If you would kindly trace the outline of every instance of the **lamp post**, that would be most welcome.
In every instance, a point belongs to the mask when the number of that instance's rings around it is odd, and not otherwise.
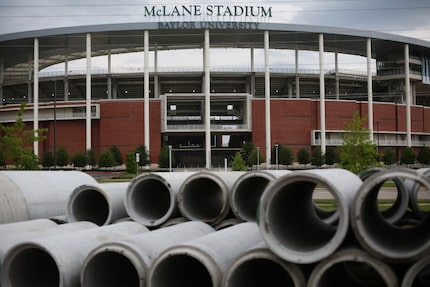
[[[257,170],[260,170],[260,147],[257,147]]]
[[[53,156],[54,166],[54,170],[56,170],[57,160],[57,152],[56,148],[57,146],[56,137],[57,139],[56,130],[56,102],[57,84],[55,79],[54,81],[54,95],[53,93],[54,101],[54,129],[53,134],[54,132],[53,139]]]
[[[279,146],[277,143],[275,146],[275,153],[276,167],[277,171],[279,169],[278,156],[278,150]]]
[[[380,156],[379,157],[380,143],[380,131],[379,126],[380,122],[378,120],[377,122],[377,150],[378,161],[379,163],[379,158]]]
[[[169,145],[168,148],[169,152],[168,156],[169,154],[169,172],[172,172],[172,145]]]

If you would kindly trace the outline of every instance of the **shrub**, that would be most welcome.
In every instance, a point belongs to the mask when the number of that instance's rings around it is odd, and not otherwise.
[[[57,150],[56,161],[57,161],[57,165],[61,167],[66,166],[69,164],[69,155],[66,149],[65,148],[61,148]]]
[[[85,167],[88,163],[88,159],[86,153],[82,152],[77,152],[79,153],[74,154],[71,159],[71,163],[76,167]]]
[[[319,145],[312,150],[311,157],[311,164],[318,167],[322,166],[324,163],[324,156],[322,153],[321,147]]]
[[[299,163],[307,165],[306,164],[310,163],[310,153],[308,149],[306,148],[301,148],[297,153],[297,158]]]
[[[401,163],[409,165],[410,164],[414,164],[416,159],[416,154],[413,148],[409,147],[405,147],[402,151],[401,156]]]
[[[232,160],[232,170],[235,171],[246,171],[247,169],[247,167],[245,161],[244,161],[240,152],[236,152]]]
[[[43,167],[48,168],[52,166],[54,166],[54,159],[53,152],[49,150],[46,150],[43,154],[42,158],[42,162],[41,163]]]
[[[102,167],[108,168],[116,166],[116,162],[114,156],[110,150],[107,150],[107,151],[100,153],[98,163],[99,168],[104,168]]]

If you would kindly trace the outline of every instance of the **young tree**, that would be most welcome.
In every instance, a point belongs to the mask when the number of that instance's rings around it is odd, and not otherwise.
[[[263,154],[256,149],[254,149],[249,155],[246,163],[250,166],[257,165],[259,161],[260,164],[265,162],[265,158]]]
[[[115,158],[113,154],[110,150],[107,150],[107,151],[100,153],[98,163],[99,168],[110,168],[116,166],[116,162]]]
[[[53,152],[49,150],[47,150],[43,153],[42,162],[42,166],[46,168],[48,168],[54,165],[54,159]]]
[[[430,148],[429,148],[425,146],[419,150],[417,157],[417,161],[421,164],[428,165],[430,164]]]
[[[236,152],[232,160],[232,170],[235,171],[246,171],[247,169],[247,167],[245,161],[244,161],[240,152]]]
[[[61,167],[66,166],[69,164],[69,155],[66,149],[64,148],[59,148],[57,151],[56,159],[57,163],[57,165]]]
[[[339,156],[338,149],[335,147],[327,147],[326,153],[324,156],[324,160],[325,164],[329,165],[333,165],[338,162],[339,162]]]
[[[304,164],[305,165],[310,163],[311,154],[307,148],[303,147],[297,153],[297,159],[300,164]]]
[[[122,156],[120,151],[117,146],[112,146],[110,149],[110,150],[112,153],[115,159],[117,167],[118,166],[123,164],[123,161]]]
[[[323,154],[320,146],[317,146],[313,148],[311,155],[311,164],[318,167],[322,166],[324,163],[324,154]]]
[[[340,152],[340,163],[342,167],[358,174],[370,168],[378,165],[378,154],[376,146],[370,139],[370,133],[367,129],[363,127],[363,123],[367,118],[361,118],[359,113],[357,110],[353,116],[352,121],[345,123],[345,132],[342,137],[343,141]]]
[[[285,145],[279,145],[279,164],[286,165],[292,165],[294,158],[294,154],[293,150],[289,147]],[[273,159],[275,158],[273,157],[272,157]],[[273,155],[275,154],[274,152]]]
[[[411,147],[406,147],[402,150],[401,154],[401,158],[400,160],[402,164],[407,164],[405,165],[414,164],[416,159],[416,154],[413,148]]]
[[[140,154],[139,166],[146,166],[150,164],[150,160],[149,155],[147,149],[145,145],[139,145],[135,150],[134,152]]]
[[[242,148],[240,152],[243,160],[249,165],[251,166],[252,165],[249,161],[248,158],[251,153],[256,149],[255,145],[251,142],[245,142],[242,144]]]
[[[126,156],[126,172],[129,174],[136,174],[137,172],[137,167],[136,156],[134,151],[130,151],[132,152],[128,152]]]
[[[81,168],[86,166],[88,163],[88,159],[86,153],[82,152],[77,152],[79,153],[74,154],[71,159],[71,162],[74,166],[75,167]]]
[[[168,168],[169,166],[169,148],[168,146],[164,146],[161,150],[158,159],[158,164],[160,168]],[[175,166],[176,162],[173,151],[171,153],[171,161],[172,167]]]
[[[22,119],[26,103],[22,103],[17,113],[17,118],[13,125],[8,126],[0,125],[0,129],[2,133],[0,140],[0,149],[2,152],[5,161],[9,160],[15,163],[16,167],[19,169],[38,169],[38,159],[34,154],[31,144],[36,141],[44,140],[46,138],[42,134],[46,132],[46,129],[30,130],[26,129],[25,124]]]
[[[383,163],[388,166],[390,166],[396,163],[397,161],[397,156],[396,152],[393,148],[389,147],[383,150]]]

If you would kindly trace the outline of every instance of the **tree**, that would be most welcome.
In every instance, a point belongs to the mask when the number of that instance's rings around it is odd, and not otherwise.
[[[90,166],[94,165],[97,161],[93,151],[91,149],[87,149],[89,150],[86,150],[87,162],[88,165]]]
[[[146,166],[150,164],[150,161],[149,154],[145,145],[140,145],[135,149],[135,153],[139,153],[140,155],[139,167],[140,166]]]
[[[161,150],[158,159],[158,164],[160,168],[168,168],[169,166],[169,148],[168,146],[164,146]],[[173,167],[176,163],[176,162],[173,151],[171,154],[171,163]]]
[[[370,168],[378,165],[378,154],[376,146],[370,139],[370,133],[367,129],[363,127],[363,123],[366,119],[366,117],[361,118],[359,113],[357,110],[353,116],[352,121],[345,123],[345,132],[342,137],[343,141],[340,151],[340,163],[342,167],[358,174]]]
[[[397,161],[397,156],[396,152],[393,148],[389,147],[390,148],[385,148],[383,151],[383,163],[388,166],[392,166],[391,165],[396,163]]]
[[[338,149],[334,147],[327,147],[326,153],[324,156],[324,158],[325,164],[329,165],[333,165],[338,162],[339,162],[339,156]]]
[[[38,169],[38,159],[34,154],[31,144],[36,141],[44,140],[45,136],[42,135],[46,132],[46,129],[30,130],[26,129],[26,126],[22,119],[26,103],[22,103],[17,113],[17,118],[13,125],[3,126],[5,125],[0,125],[0,130],[2,135],[0,139],[0,150],[4,157],[4,161],[10,160],[15,164],[18,169]]]
[[[47,150],[43,153],[42,162],[42,166],[46,168],[54,165],[54,159],[53,152],[49,150]]]
[[[303,147],[297,153],[297,159],[300,164],[306,164],[310,163],[310,158],[311,156],[309,150]]]
[[[313,148],[311,155],[311,164],[318,167],[322,166],[324,163],[324,154],[323,154],[320,146],[317,146]]]
[[[69,164],[69,155],[66,149],[64,148],[59,148],[57,151],[56,159],[57,163],[57,165],[61,167],[66,166]]]
[[[292,165],[294,158],[294,154],[293,150],[289,147],[285,145],[279,145],[279,151],[278,149],[279,155],[279,164],[286,165]],[[275,157],[272,157],[272,159],[275,159]],[[274,154],[276,153],[271,153]],[[272,151],[274,151],[273,149]]]
[[[256,149],[255,149],[253,150],[252,150],[248,157],[247,162],[248,166],[258,165],[258,161],[260,164],[265,162],[265,158],[263,154]],[[259,160],[258,159],[259,157]]]
[[[123,161],[122,156],[120,151],[117,146],[112,146],[110,149],[110,150],[112,153],[114,157],[116,162],[116,166],[124,164],[123,163]]]
[[[232,160],[232,170],[235,171],[246,171],[247,169],[246,163],[242,157],[241,153],[240,152],[236,152]]]
[[[72,163],[74,167],[85,167],[88,163],[88,159],[86,153],[82,152],[77,152],[79,153],[74,154],[71,159],[71,163]]]
[[[242,144],[242,148],[240,152],[243,160],[250,166],[252,166],[248,159],[249,155],[256,149],[255,145],[251,142],[245,142]]]
[[[100,153],[98,163],[99,168],[108,168],[116,166],[116,162],[115,158],[113,154],[110,150],[107,150],[107,151]]]
[[[429,148],[425,146],[419,150],[417,157],[417,161],[421,164],[427,165],[430,164],[430,148]]]
[[[126,172],[129,174],[136,174],[137,172],[137,167],[136,156],[134,151],[130,151],[132,152],[128,152],[126,156]]]
[[[413,148],[411,147],[406,147],[402,150],[401,155],[401,160],[400,160],[402,164],[408,164],[406,165],[413,164],[414,164],[416,159],[416,154]]]

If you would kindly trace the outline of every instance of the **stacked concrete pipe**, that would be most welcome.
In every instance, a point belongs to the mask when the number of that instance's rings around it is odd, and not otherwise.
[[[315,170],[299,171],[279,178],[265,190],[260,200],[259,217],[260,232],[271,250],[280,257],[288,261],[301,264],[318,262],[334,253],[344,242],[350,229],[350,206],[362,182],[357,175],[342,169],[317,169]],[[312,196],[317,185],[324,186],[333,196],[336,202],[338,219],[336,225],[325,222],[316,212]]]
[[[47,218],[65,215],[66,211],[66,203],[70,195],[76,187],[85,184],[97,184],[96,180],[86,173],[75,171],[0,171],[0,198],[3,198],[0,202],[0,223],[8,223],[43,218]]]
[[[430,255],[430,216],[427,216],[417,224],[412,226],[398,226],[387,221],[381,214],[378,208],[377,200],[378,194],[383,183],[387,180],[397,178],[403,181],[407,180],[411,181],[420,186],[424,187],[427,192],[430,192],[430,182],[426,176],[411,169],[396,168],[376,173],[364,181],[359,190],[351,208],[351,224],[354,231],[355,237],[362,246],[372,255],[385,261],[402,263],[409,262],[413,262]]]
[[[420,186],[416,181],[410,180],[406,179],[408,180],[405,180],[405,185],[406,185],[410,195],[409,207],[411,208],[414,213],[415,216],[420,220],[421,220],[428,216],[428,212],[425,212],[420,209],[419,204]],[[428,178],[430,178],[430,168],[421,168],[416,171]]]
[[[180,211],[183,216],[190,220],[196,220],[205,222],[212,225],[216,225],[223,221],[231,211],[230,204],[230,194],[234,184],[245,172],[234,171],[230,172],[214,172],[202,171],[189,176],[183,183],[180,189],[178,197],[178,206]]]
[[[411,265],[407,270],[407,271],[403,278],[401,287],[425,287],[430,286],[430,257],[426,257]]]
[[[221,286],[223,276],[227,272],[228,268],[237,256],[246,250],[262,242],[257,224],[250,222],[245,222],[197,238],[174,246],[164,251],[160,255],[153,263],[148,274],[147,285],[153,287],[187,287],[192,286],[207,287]]]
[[[234,184],[230,196],[231,208],[234,214],[239,220],[257,222],[257,209],[261,196],[268,185],[276,179],[284,175],[291,173],[291,171],[285,170],[260,170],[258,171],[251,171],[244,174],[239,177]]]
[[[313,270],[309,278],[308,285],[314,287],[337,286],[354,286],[395,287],[399,286],[396,274],[390,266],[384,262],[373,257],[366,252],[358,248],[345,248],[337,251],[332,255],[318,263]]]
[[[223,279],[222,287],[250,287],[273,286],[296,287],[302,287],[306,286],[306,280],[302,268],[298,265],[283,260],[271,252],[266,243],[262,242],[244,252],[237,257],[230,266]]]
[[[79,286],[79,279],[82,266],[85,259],[92,250],[102,243],[109,241],[118,240],[136,234],[149,231],[146,227],[134,222],[124,222],[115,224],[83,230],[71,233],[67,233],[30,240],[19,244],[10,250],[5,257],[3,261],[1,277],[1,286],[27,287],[41,286],[46,287],[66,287]]]
[[[83,221],[84,220],[93,222],[98,225],[106,225],[114,222],[120,219],[128,217],[124,202],[126,193],[129,183],[127,182],[119,182],[115,183],[106,183],[94,185],[81,185],[74,189],[67,202],[66,213],[67,222]]]
[[[142,287],[146,286],[146,279],[149,268],[154,260],[165,250],[176,245],[216,231],[211,226],[202,222],[192,221],[184,222],[168,227],[162,228],[149,232],[135,235],[123,240],[110,242],[100,245],[89,254],[83,265],[81,276],[81,287],[110,287],[117,286]]]
[[[151,173],[142,175],[135,178],[131,181],[127,190],[125,200],[125,204],[126,210],[130,217],[134,220],[149,227],[155,227],[161,225],[171,218],[178,217],[179,215],[177,203],[177,197],[181,184],[196,173],[194,172],[168,173]]]

